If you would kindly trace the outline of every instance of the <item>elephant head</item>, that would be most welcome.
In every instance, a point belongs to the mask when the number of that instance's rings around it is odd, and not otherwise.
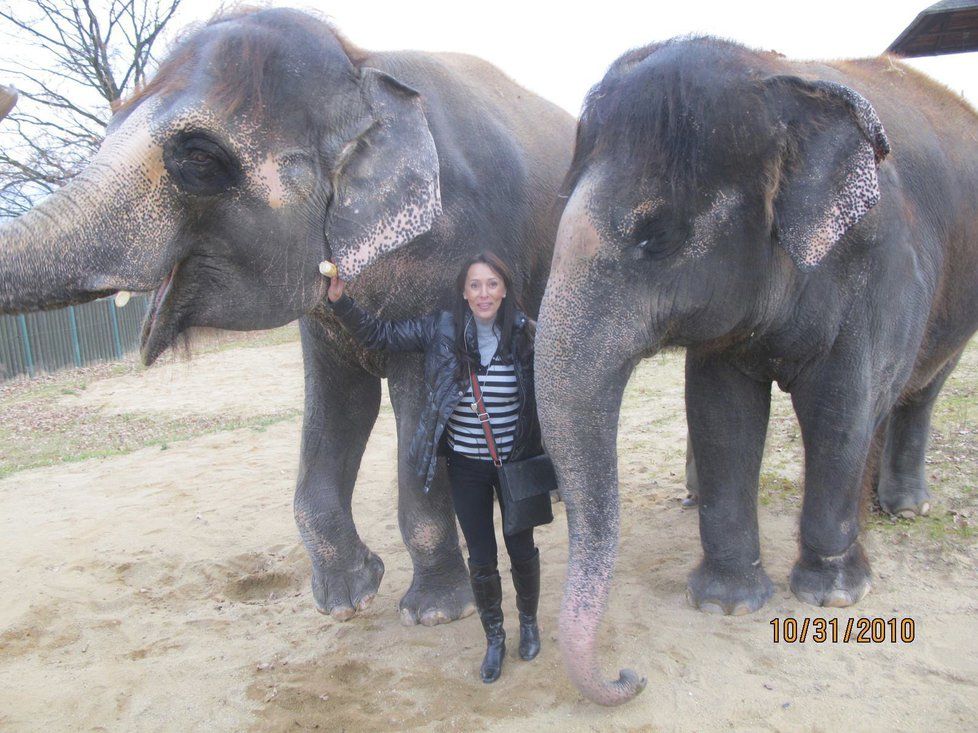
[[[642,690],[645,681],[627,669],[615,683],[602,680],[596,661],[595,634],[607,602],[619,537],[616,439],[622,392],[636,362],[666,347],[724,348],[776,319],[788,301],[780,295],[814,270],[838,266],[836,252],[854,241],[848,233],[880,198],[876,165],[888,151],[885,133],[868,101],[841,84],[784,74],[784,61],[711,38],[673,41],[632,52],[618,60],[587,98],[579,125],[574,160],[564,186],[565,204],[538,327],[536,359],[537,393],[544,439],[554,461],[568,516],[570,551],[567,581],[559,623],[562,652],[571,677],[588,698],[604,704],[622,703]]]
[[[333,260],[346,278],[353,278],[374,259],[427,231],[440,211],[438,158],[418,93],[389,75],[363,65],[364,56],[324,23],[297,11],[274,9],[233,13],[219,17],[189,36],[164,60],[155,78],[116,111],[98,154],[78,177],[23,216],[0,227],[0,313],[55,307],[126,290],[157,290],[143,333],[142,356],[149,364],[190,325],[244,330],[280,326],[311,310],[322,300],[327,286],[317,269],[321,260]]]

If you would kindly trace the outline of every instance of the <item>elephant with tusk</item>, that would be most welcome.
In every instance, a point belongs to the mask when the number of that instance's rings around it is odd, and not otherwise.
[[[357,301],[386,319],[413,317],[444,305],[460,263],[476,251],[491,249],[511,266],[530,312],[539,308],[550,264],[558,217],[551,203],[570,162],[575,124],[569,114],[522,88],[486,62],[463,54],[407,52],[372,53],[356,47],[315,16],[288,9],[242,9],[219,16],[180,41],[150,82],[116,111],[97,157],[70,183],[20,218],[0,224],[0,313],[64,306],[127,291],[156,291],[142,333],[141,358],[151,364],[188,328],[200,326],[245,330],[279,326],[299,318],[305,367],[305,410],[294,517],[312,562],[312,591],[319,611],[347,620],[374,599],[384,571],[383,562],[360,540],[350,509],[361,456],[380,407],[382,378],[388,378],[403,458],[425,402],[422,360],[414,354],[370,355],[348,337],[323,302],[328,287],[319,263],[335,263]],[[424,480],[399,462],[399,526],[414,567],[413,580],[399,604],[404,623],[437,624],[472,613],[472,598],[442,464],[428,494],[421,491]]]

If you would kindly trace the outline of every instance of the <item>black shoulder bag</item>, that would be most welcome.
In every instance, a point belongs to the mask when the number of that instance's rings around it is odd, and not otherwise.
[[[500,485],[504,535],[512,535],[533,527],[553,522],[550,493],[558,487],[552,462],[546,453],[519,461],[504,463],[499,459],[491,427],[475,372],[470,370],[470,378],[475,401],[472,405],[483,427],[492,460],[497,469]]]

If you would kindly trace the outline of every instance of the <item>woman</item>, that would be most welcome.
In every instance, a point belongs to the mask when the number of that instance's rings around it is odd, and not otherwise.
[[[478,381],[500,460],[517,460],[541,453],[533,385],[532,358],[534,324],[518,309],[509,268],[493,253],[485,252],[468,260],[458,273],[453,310],[393,323],[370,316],[344,293],[345,282],[337,276],[331,280],[327,297],[336,316],[346,329],[367,348],[394,351],[419,351],[425,353],[425,382],[430,396],[407,457],[429,490],[439,453],[445,454],[455,511],[468,547],[471,584],[488,643],[480,671],[483,682],[492,683],[499,677],[505,652],[501,582],[497,567],[497,549],[493,520],[493,492],[498,490],[498,477],[482,425],[475,411],[470,369]],[[531,529],[504,538],[510,560],[520,622],[520,658],[532,660],[541,648],[536,616],[539,596],[540,564]],[[507,511],[500,496],[501,511]]]

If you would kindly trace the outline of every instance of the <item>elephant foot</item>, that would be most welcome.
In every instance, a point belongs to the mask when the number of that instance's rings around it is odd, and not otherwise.
[[[721,570],[704,559],[688,578],[687,598],[693,606],[707,613],[731,615],[742,615],[759,610],[773,594],[774,586],[759,561],[742,571]]]
[[[871,569],[864,551],[859,543],[855,542],[843,555],[830,557],[817,556],[809,550],[803,549],[801,556],[791,572],[790,587],[795,596],[800,600],[811,605],[827,607],[847,607],[853,605],[863,598],[871,587]]]
[[[426,570],[416,569],[411,586],[399,603],[401,621],[404,626],[422,625],[431,626],[451,622],[470,615],[475,611],[474,599],[468,574],[460,557],[446,570]]]
[[[900,482],[894,479],[884,479],[880,481],[878,489],[878,501],[882,510],[891,515],[907,519],[912,519],[918,516],[925,516],[929,513],[931,506],[931,499],[930,494],[926,486],[922,481]]]
[[[363,556],[353,569],[329,567],[320,568],[313,560],[312,589],[317,609],[320,613],[327,614],[340,621],[350,620],[358,611],[364,610],[374,599],[385,570],[382,560],[375,554],[367,549]]]

